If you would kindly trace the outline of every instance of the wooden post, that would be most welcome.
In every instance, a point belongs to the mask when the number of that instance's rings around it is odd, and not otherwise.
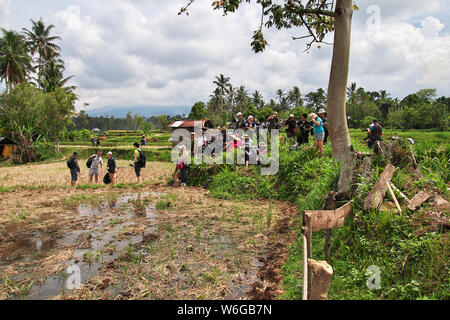
[[[332,233],[332,229],[328,229],[327,231],[326,229],[326,237],[324,246],[325,260],[328,264],[329,262],[329,257],[330,245]],[[328,210],[334,210],[335,208],[335,195],[333,191],[329,191],[327,198],[326,196]]]
[[[312,214],[307,212],[304,213],[306,243],[307,245],[307,258],[310,259],[312,258],[312,233],[311,218]],[[308,271],[308,300],[310,299],[312,283],[312,268],[311,268],[308,263],[306,266]]]
[[[302,234],[303,248],[303,283],[302,300],[308,300],[308,270],[307,245],[307,241],[304,230],[303,230]]]
[[[314,282],[312,287],[311,292],[310,300],[327,300],[328,293],[333,275],[333,270],[331,266],[325,261],[316,261],[312,259],[308,259],[308,264],[312,267],[314,274]]]

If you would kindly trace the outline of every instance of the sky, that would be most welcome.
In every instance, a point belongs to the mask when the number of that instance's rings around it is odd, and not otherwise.
[[[157,113],[189,112],[191,106],[197,101],[207,101],[214,88],[213,79],[220,74],[230,77],[233,86],[243,85],[251,92],[259,89],[266,100],[274,97],[277,89],[288,90],[296,85],[304,93],[328,86],[332,49],[328,44],[305,52],[305,42],[292,40],[292,36],[305,35],[305,29],[265,30],[265,36],[270,45],[265,52],[256,54],[252,52],[250,45],[252,34],[259,24],[260,10],[255,4],[245,4],[236,13],[223,16],[221,12],[212,10],[211,0],[198,0],[189,10],[190,16],[176,15],[187,0],[0,0],[0,27],[17,30],[31,27],[30,19],[37,20],[42,17],[45,23],[55,25],[54,33],[63,39],[59,42],[66,65],[66,75],[76,75],[70,84],[78,86],[78,109],[88,102],[88,111],[120,108],[153,110]],[[450,96],[450,0],[357,0],[358,10],[353,15],[351,56],[349,82],[354,82],[368,90],[386,90],[391,96],[400,98],[424,88],[436,88],[439,95]],[[327,40],[333,41],[331,33]]]

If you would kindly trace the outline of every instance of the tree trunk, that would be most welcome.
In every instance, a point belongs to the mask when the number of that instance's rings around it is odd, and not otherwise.
[[[327,100],[328,108],[329,135],[332,142],[333,157],[338,162],[344,161],[350,153],[350,147],[351,143],[347,125],[346,106],[346,93],[349,65],[351,34],[351,26],[353,10],[353,0],[337,0],[335,12],[335,27],[333,53]]]

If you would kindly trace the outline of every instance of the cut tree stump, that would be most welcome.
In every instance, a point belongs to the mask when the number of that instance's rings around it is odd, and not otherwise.
[[[393,175],[396,168],[390,162],[385,168],[383,172],[380,176],[376,184],[369,193],[364,202],[364,210],[375,209],[379,209],[381,205],[386,194],[388,188],[387,184],[392,180]]]
[[[325,261],[316,261],[312,259],[308,259],[308,265],[312,268],[314,275],[314,279],[313,284],[311,289],[310,300],[327,300],[328,293],[333,275],[333,270],[331,266]]]
[[[410,202],[408,205],[408,209],[412,210],[410,211],[415,211],[418,207],[428,200],[431,196],[427,193],[423,191],[420,191]]]

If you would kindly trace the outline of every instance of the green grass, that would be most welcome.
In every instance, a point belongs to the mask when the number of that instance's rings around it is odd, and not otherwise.
[[[450,268],[448,262],[450,260],[448,236],[441,230],[428,229],[423,232],[417,232],[424,227],[418,226],[416,214],[407,211],[404,216],[394,213],[362,210],[362,202],[381,173],[385,164],[378,160],[373,162],[375,176],[369,181],[360,181],[355,195],[353,212],[346,220],[343,228],[333,230],[330,253],[330,263],[335,271],[329,294],[329,299],[450,299]],[[339,169],[331,157],[331,147],[325,146],[325,157],[318,159],[314,150],[289,151],[283,146],[280,150],[280,166],[278,174],[273,177],[262,177],[257,166],[246,169],[232,165],[214,166],[200,165],[191,167],[188,182],[195,185],[203,185],[207,182],[211,195],[217,198],[238,199],[256,199],[261,198],[287,200],[295,203],[300,211],[307,210],[321,209],[324,198],[330,190],[335,189],[339,175]],[[447,139],[448,133],[425,132],[423,137],[417,132],[399,132],[400,137],[411,137],[417,142],[413,147],[423,175],[421,179],[413,179],[403,162],[399,164],[391,181],[411,198],[421,189],[427,187],[448,195],[450,147],[443,139]],[[299,222],[297,231],[299,236],[297,242],[292,245],[288,258],[282,269],[284,277],[284,299],[300,299],[302,291],[302,245]],[[381,273],[381,290],[368,290],[366,283],[368,276],[365,271],[372,265],[379,266]],[[325,231],[313,233],[313,259],[324,260],[324,251]],[[351,134],[354,147],[357,151],[370,152],[362,140],[366,133],[352,130]],[[264,225],[270,223],[271,216],[268,212],[263,218]]]

